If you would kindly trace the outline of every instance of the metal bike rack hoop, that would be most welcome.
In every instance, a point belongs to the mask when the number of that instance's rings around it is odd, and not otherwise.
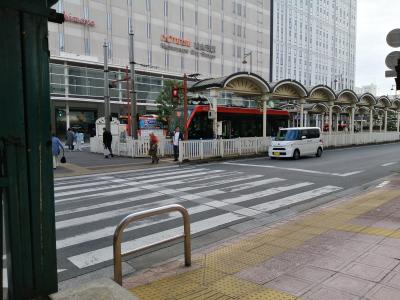
[[[185,266],[191,266],[191,251],[190,228],[190,217],[188,212],[182,205],[175,204],[165,206],[131,214],[124,218],[118,225],[114,233],[113,240],[114,275],[114,281],[120,285],[122,285],[122,257],[133,254],[135,253],[161,244],[179,239],[183,237],[184,241]],[[125,228],[132,222],[156,215],[175,211],[179,211],[182,215],[183,219],[184,231],[183,235],[179,235],[153,243],[121,254],[121,244],[122,234]]]

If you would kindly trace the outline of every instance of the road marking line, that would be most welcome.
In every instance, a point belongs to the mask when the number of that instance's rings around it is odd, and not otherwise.
[[[113,246],[109,246],[74,256],[68,258],[68,260],[80,269],[111,260],[113,259]],[[183,226],[177,227],[160,232],[130,241],[121,244],[122,252],[131,251],[140,248],[146,245],[151,244],[172,236],[183,234]],[[191,224],[191,233],[192,235],[226,224],[243,219],[246,217],[231,213],[224,214],[202,220]]]
[[[376,188],[381,188],[390,183],[390,181],[383,181],[383,182],[376,186]]]
[[[219,189],[214,189],[198,193],[193,194],[189,194],[181,196],[180,197],[180,198],[188,200],[192,200],[201,198],[211,196],[228,193],[230,191],[227,191],[223,190],[229,188],[227,187]],[[248,184],[237,185],[236,188],[239,190],[243,190],[266,184],[274,183],[282,181],[286,180],[285,179],[277,178],[271,178],[263,180],[254,182],[251,186]]]
[[[115,226],[109,226],[101,229],[73,236],[60,240],[56,240],[57,249],[59,249],[91,241],[114,235]],[[135,230],[146,227],[149,227],[154,225],[181,218],[181,216],[178,212],[175,212],[168,214],[168,217],[165,217],[160,220],[152,221],[151,222],[145,221],[134,223],[136,225],[125,228],[124,232]],[[214,208],[206,205],[200,205],[188,208],[188,209],[190,215],[207,211],[215,209]]]
[[[95,214],[78,217],[65,220],[56,222],[56,230],[74,226],[81,225],[93,222],[100,221],[118,216],[125,215],[145,209],[144,206],[147,207],[150,205],[146,204],[141,206],[134,205],[136,206],[127,207],[119,209],[108,211]],[[165,199],[160,201],[154,202],[151,204],[164,205],[170,204],[171,199]],[[175,200],[177,199],[172,199]]]
[[[248,207],[252,209],[266,212],[273,211],[277,209],[308,200],[322,195],[331,193],[342,189],[341,187],[333,186],[328,185],[323,187],[308,191],[302,193],[296,194],[280,199]]]
[[[264,197],[276,194],[282,192],[291,190],[307,186],[314,184],[310,182],[304,182],[300,183],[286,186],[272,188],[265,190],[252,193],[233,198],[222,200],[226,203],[232,204],[249,201],[255,199]]]
[[[384,167],[394,165],[398,163],[397,161],[393,162],[390,162],[380,165]]]
[[[219,185],[232,183],[240,181],[249,180],[259,178],[264,176],[262,175],[249,175],[238,178],[226,179],[212,182],[208,182],[201,184],[193,185],[189,187],[180,188],[176,189],[181,192],[190,191],[188,190],[198,189],[206,187],[206,188]],[[225,177],[225,173],[221,175],[212,176],[202,179],[203,180]]]
[[[328,175],[344,177],[364,172],[364,170],[361,170],[348,173],[341,174],[339,173],[333,173],[320,171],[304,169],[294,168],[290,168],[280,167],[269,165],[261,165],[249,164],[237,163],[229,162],[225,162],[221,164],[235,165],[242,166],[254,167],[267,168],[284,170],[300,172],[313,174]]]
[[[140,195],[122,200],[113,201],[109,202],[105,202],[98,204],[70,209],[56,212],[54,216],[59,216],[66,215],[79,212],[87,211],[101,208],[118,205],[142,200],[152,198],[159,197],[164,195],[160,193],[155,192],[153,193]]]
[[[77,200],[83,200],[87,198],[94,198],[100,196],[102,197],[119,195],[134,192],[141,191],[144,189],[136,188],[128,188],[128,189],[112,191],[108,192],[96,193],[94,194],[84,195],[68,198],[59,200],[55,200],[55,203],[60,203],[68,201]],[[126,184],[122,186],[126,187]]]

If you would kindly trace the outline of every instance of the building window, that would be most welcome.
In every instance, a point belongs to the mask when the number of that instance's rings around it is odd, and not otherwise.
[[[88,38],[85,38],[84,41],[85,51],[85,55],[88,55],[89,56],[91,51],[90,50],[90,42]]]
[[[112,29],[112,15],[109,13],[107,13],[107,29],[111,31]]]
[[[168,17],[168,2],[166,1],[164,1],[164,16],[167,17]]]
[[[61,51],[65,51],[65,47],[64,32],[59,32],[59,50]]]

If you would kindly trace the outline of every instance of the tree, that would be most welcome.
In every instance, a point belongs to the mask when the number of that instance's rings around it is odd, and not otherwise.
[[[156,100],[156,104],[158,105],[158,119],[162,122],[168,124],[168,127],[171,128],[170,126],[171,118],[175,110],[179,107],[183,105],[184,98],[183,91],[183,85],[181,81],[173,80],[165,80],[163,88]],[[172,91],[173,87],[179,87],[178,98],[172,98]]]

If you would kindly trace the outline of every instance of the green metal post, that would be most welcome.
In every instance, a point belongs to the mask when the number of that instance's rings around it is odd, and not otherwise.
[[[1,143],[0,164],[3,191],[1,195],[4,208],[9,299],[28,299],[44,297],[57,291],[57,275],[53,179],[51,151],[49,73],[48,29],[47,24],[50,13],[49,7],[57,1],[34,0],[12,1],[0,0],[0,25],[1,29],[0,38],[3,45],[0,49],[0,88],[2,95],[0,102],[0,139]]]

